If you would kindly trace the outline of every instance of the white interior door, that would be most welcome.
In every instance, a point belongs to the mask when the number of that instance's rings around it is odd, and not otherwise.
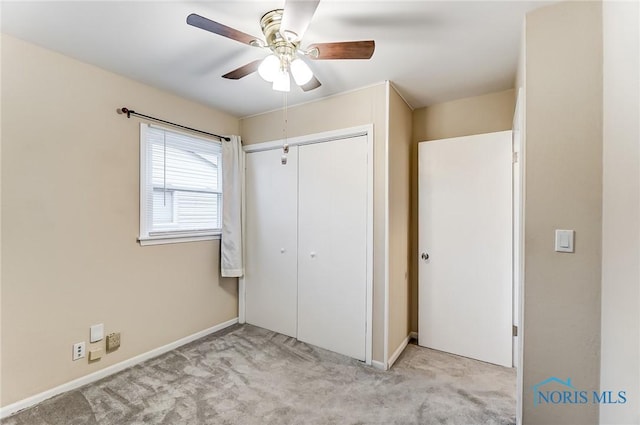
[[[368,148],[366,135],[350,138],[302,146],[299,147],[299,175],[298,330],[298,340],[365,361],[367,263],[367,156]]]
[[[291,146],[286,166],[281,164],[282,149],[248,153],[246,157],[246,254],[245,277],[245,298],[246,322],[296,338],[297,301],[297,148]]]
[[[419,249],[428,259],[421,258],[419,265],[419,345],[509,367],[512,365],[512,176],[511,131],[419,143]]]

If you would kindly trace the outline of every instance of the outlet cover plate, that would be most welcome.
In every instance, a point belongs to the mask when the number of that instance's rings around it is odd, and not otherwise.
[[[73,347],[72,360],[75,361],[81,359],[85,357],[85,342],[80,342],[73,345]]]
[[[98,324],[90,327],[90,342],[92,343],[97,342],[103,339],[104,337],[104,325],[102,324]]]
[[[120,333],[118,332],[113,332],[115,333],[108,334],[106,338],[106,349],[107,353],[111,352],[115,350],[120,347]]]
[[[98,360],[102,357],[103,353],[103,349],[101,348],[97,348],[93,349],[90,349],[89,352],[89,361],[94,361]]]

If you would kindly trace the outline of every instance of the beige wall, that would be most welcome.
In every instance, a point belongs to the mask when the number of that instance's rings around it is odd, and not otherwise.
[[[386,269],[385,264],[386,249],[385,244],[386,209],[387,205],[386,190],[386,150],[387,144],[386,115],[386,82],[378,85],[289,108],[288,115],[287,137],[299,136],[369,124],[374,124],[374,225],[373,328],[373,360],[384,362],[384,298]],[[241,119],[241,132],[244,144],[252,144],[267,141],[283,139],[283,115],[281,110]]]
[[[515,107],[516,94],[514,88],[504,91],[452,101],[419,109],[413,111],[412,123],[413,127],[410,168],[411,218],[410,246],[409,267],[409,277],[411,290],[410,303],[411,331],[418,332],[418,182],[418,142],[502,131],[511,129]]]
[[[627,390],[629,403],[621,405],[600,406],[600,424],[640,424],[640,203],[640,129],[638,119],[640,115],[640,51],[639,38],[640,7],[638,2],[603,2],[603,41],[604,65],[603,100],[604,104],[603,135],[603,194],[602,317],[601,367],[600,384],[601,391],[614,390]]]
[[[508,130],[512,129],[512,122],[515,103],[515,93],[513,89],[474,97],[456,100],[415,110],[413,114],[413,139],[418,142]]]
[[[212,241],[141,247],[136,241],[139,229],[139,121],[116,114],[116,109],[123,106],[220,134],[239,132],[239,121],[231,116],[7,36],[2,36],[2,308],[2,406],[6,405],[237,317],[237,281],[219,278],[219,241]],[[104,323],[106,333],[120,331],[122,336],[122,348],[94,363],[71,360],[72,343],[89,340],[89,325]]]
[[[543,424],[594,424],[598,422],[598,406],[593,404],[557,406],[547,405],[533,406],[533,385],[552,376],[571,379],[574,386],[589,391],[599,389],[600,343],[600,301],[602,198],[602,8],[601,2],[566,2],[535,10],[526,16],[526,153],[524,325],[524,363],[522,372],[524,381],[523,422],[528,425]],[[554,229],[575,229],[575,253],[554,253]]]
[[[397,93],[394,87],[390,84],[389,97],[389,155],[388,159],[389,167],[389,222],[388,226],[389,238],[389,321],[388,349],[390,357],[398,349],[408,336],[411,331],[410,326],[410,289],[409,272],[410,244],[410,218],[411,213],[410,196],[410,163],[412,120],[412,111],[401,96]]]

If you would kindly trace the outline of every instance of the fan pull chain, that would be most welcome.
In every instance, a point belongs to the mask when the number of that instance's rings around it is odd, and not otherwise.
[[[282,165],[287,165],[287,155],[289,151],[289,146],[287,142],[287,136],[288,114],[287,92],[283,92],[283,154],[281,157],[281,161]]]

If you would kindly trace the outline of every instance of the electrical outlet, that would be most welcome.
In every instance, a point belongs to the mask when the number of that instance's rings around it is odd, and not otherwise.
[[[116,333],[112,333],[106,336],[106,349],[107,353],[111,352],[119,348],[120,344],[120,334],[121,333],[117,332]]]
[[[73,345],[73,351],[72,360],[75,361],[81,359],[85,357],[85,342],[80,342]]]

